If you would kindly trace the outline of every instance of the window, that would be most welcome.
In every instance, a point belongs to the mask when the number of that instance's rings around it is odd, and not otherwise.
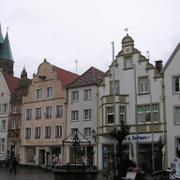
[[[3,104],[2,109],[2,113],[6,113],[7,111],[7,104]]]
[[[88,110],[84,110],[84,120],[91,120],[91,109],[86,109]]]
[[[114,122],[114,109],[111,105],[111,107],[106,107],[106,115],[107,125],[115,123]]]
[[[174,109],[174,121],[176,125],[180,125],[180,106],[175,106]]]
[[[35,127],[35,139],[40,139],[41,132],[41,128],[39,127]]]
[[[151,122],[151,106],[149,105],[139,105],[141,106],[137,106],[137,110],[138,122],[144,123],[147,122]],[[154,104],[153,103],[152,108],[153,121],[159,121],[159,106],[158,104]]]
[[[26,120],[31,120],[32,116],[32,109],[27,109],[26,112]]]
[[[75,135],[77,131],[78,133],[78,128],[73,128],[71,129],[72,137],[76,136]]]
[[[175,140],[175,145],[176,153],[176,157],[180,158],[180,137],[176,137]]]
[[[5,138],[1,138],[0,147],[0,153],[5,153]]]
[[[12,122],[12,129],[17,129],[18,128],[17,123],[17,119],[13,119]]]
[[[47,107],[46,108],[46,114],[45,112],[46,119],[50,119],[52,116],[52,108],[53,107],[49,106]]]
[[[1,123],[1,131],[5,131],[6,129],[6,120],[2,120]]]
[[[17,108],[18,107],[14,106],[12,108],[12,113],[16,113],[15,114],[17,113]]]
[[[119,109],[120,114],[119,112],[119,114],[120,118],[119,116],[120,122],[123,121],[125,122],[126,120],[126,107],[124,106],[120,106]]]
[[[61,118],[63,114],[63,106],[61,105],[57,105],[56,108],[56,118]]]
[[[31,128],[25,128],[25,139],[30,139],[31,137]]]
[[[36,99],[38,100],[42,99],[42,87],[41,89],[37,89],[36,92]]]
[[[173,92],[176,93],[180,93],[180,76],[175,76],[177,77],[173,77]]]
[[[51,128],[52,127],[48,126],[46,127],[45,128],[45,139],[50,139],[51,137]]]
[[[41,119],[41,108],[36,108],[36,119]]]
[[[73,91],[72,94],[72,102],[76,102],[79,101],[79,91]]]
[[[79,115],[79,112],[77,111],[72,111],[71,116],[71,120],[74,121],[78,121],[79,116],[78,118]]]
[[[139,93],[141,94],[145,93],[149,93],[149,81],[148,77],[139,77]]]
[[[62,134],[62,126],[56,126],[55,129],[55,138],[61,138]]]
[[[52,96],[52,87],[48,87],[47,90],[47,98],[51,98]]]
[[[115,89],[115,94],[119,94],[119,81],[115,81],[114,83],[115,83],[114,85],[112,80],[110,83],[110,94],[113,95],[114,93],[114,87]],[[114,86],[115,84],[115,88]]]
[[[127,69],[134,67],[133,66],[132,59],[125,59],[124,62],[124,68]]]
[[[89,128],[84,128],[84,136],[89,137],[91,136],[91,128],[87,127]]]
[[[0,114],[1,112],[1,103],[0,105]]]
[[[85,89],[84,92],[84,100],[86,101],[87,100],[91,100],[92,96],[92,90],[90,89]]]

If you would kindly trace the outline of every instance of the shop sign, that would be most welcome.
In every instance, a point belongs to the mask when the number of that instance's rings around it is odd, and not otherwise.
[[[126,141],[137,141],[144,142],[148,142],[152,141],[152,134],[138,134],[138,137],[135,133],[134,135],[128,135],[125,140]],[[159,139],[159,135],[155,134],[154,135],[154,141],[158,141]]]

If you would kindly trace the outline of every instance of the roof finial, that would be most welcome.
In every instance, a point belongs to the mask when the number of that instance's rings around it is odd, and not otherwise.
[[[77,66],[78,60],[75,60],[76,68],[76,75],[77,73]]]

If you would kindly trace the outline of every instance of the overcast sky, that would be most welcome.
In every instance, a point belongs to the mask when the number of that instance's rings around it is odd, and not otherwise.
[[[124,30],[127,26],[129,29],[129,35],[135,40],[135,48],[139,49],[146,57],[146,52],[150,50],[150,60],[154,65],[154,61],[161,59],[165,63],[177,44],[180,40],[180,0],[0,0],[0,20],[3,34],[5,37],[6,29],[9,26],[9,36],[11,48],[14,60],[14,67],[15,75],[19,76],[24,65],[28,73],[30,79],[33,73],[37,73],[37,66],[42,63],[44,58],[52,64],[71,71],[76,72],[75,60],[78,60],[77,73],[81,74],[86,71],[89,67],[93,66],[103,71],[107,71],[112,59],[111,55],[112,53],[111,42],[114,41],[115,45],[115,55],[121,50],[121,40],[127,34]]]

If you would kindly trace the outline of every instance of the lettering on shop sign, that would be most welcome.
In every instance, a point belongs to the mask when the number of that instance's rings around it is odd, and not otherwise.
[[[151,136],[150,135],[146,136],[139,136],[134,135],[126,137],[125,141],[126,140],[131,141],[138,141],[136,140],[141,141],[147,141],[151,139]]]

